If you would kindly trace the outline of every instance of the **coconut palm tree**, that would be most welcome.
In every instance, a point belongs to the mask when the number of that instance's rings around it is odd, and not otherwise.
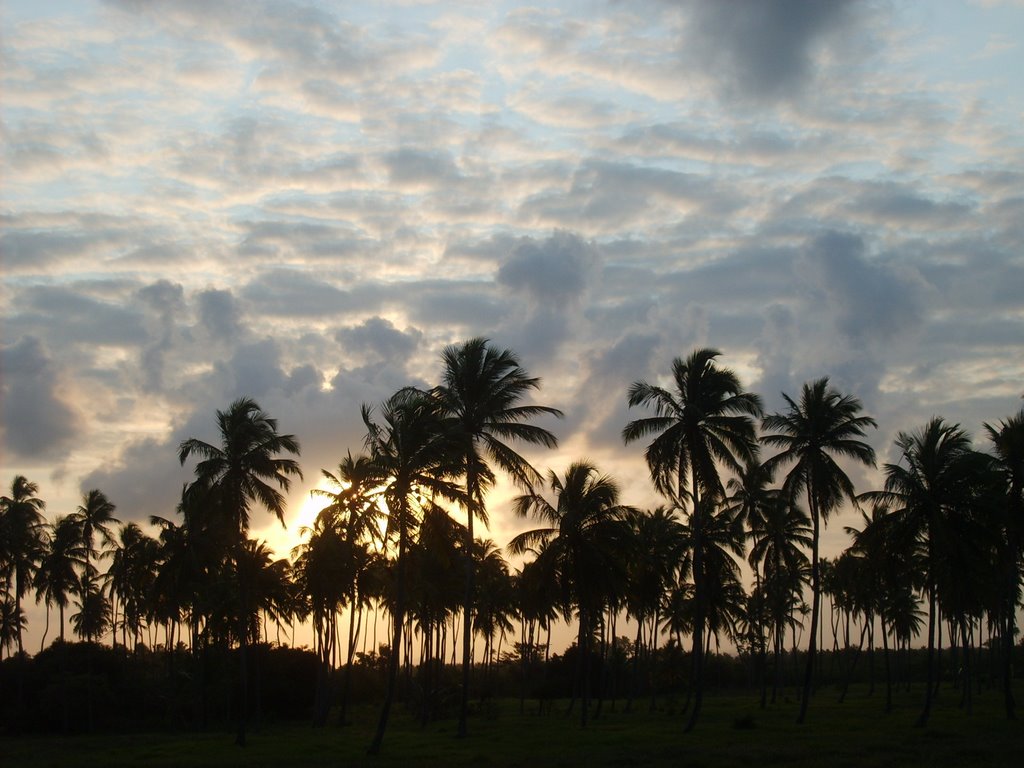
[[[1016,620],[1016,607],[1021,598],[1021,581],[1024,562],[1024,407],[1014,415],[994,425],[984,424],[988,438],[993,445],[1005,488],[1005,500],[997,517],[1002,534],[999,538],[1001,554],[1000,562],[1001,576],[999,580],[1000,604],[997,612],[1002,648],[1002,679],[1005,713],[1010,720],[1015,718],[1015,701],[1012,690],[1012,661]]]
[[[445,429],[449,430],[462,458],[467,520],[464,549],[466,570],[463,613],[463,671],[458,736],[466,736],[471,655],[472,604],[474,572],[471,554],[474,544],[474,522],[476,518],[488,525],[485,496],[493,481],[495,467],[506,473],[524,490],[528,490],[541,479],[529,462],[509,445],[509,441],[554,448],[558,441],[549,430],[528,422],[542,416],[562,417],[562,413],[554,408],[523,403],[524,399],[540,386],[540,379],[528,375],[513,351],[493,347],[487,338],[475,338],[461,344],[448,346],[442,352],[443,365],[442,384],[434,390],[445,414]]]
[[[238,575],[244,574],[238,563],[243,554],[251,511],[254,506],[262,506],[275,515],[284,526],[285,492],[289,490],[291,477],[303,478],[295,459],[279,457],[281,453],[300,455],[299,441],[291,434],[279,434],[276,422],[251,398],[238,398],[224,411],[215,412],[221,445],[215,445],[191,437],[179,444],[178,457],[182,466],[193,454],[199,458],[195,471],[196,477],[188,492],[206,502],[232,537],[232,550]],[[239,632],[241,687],[237,743],[244,747],[247,703],[247,673],[246,664],[247,632]],[[245,590],[250,587],[243,579],[239,583],[241,606],[250,602]]]
[[[44,601],[49,612],[50,606],[55,605],[59,608],[59,636],[62,642],[65,638],[65,610],[69,604],[69,598],[78,588],[78,573],[86,571],[88,552],[82,541],[79,523],[71,516],[60,516],[51,524],[47,524],[44,531],[42,555],[35,576],[36,601]]]
[[[358,594],[358,588],[363,572],[372,562],[373,558],[368,546],[371,542],[382,543],[382,524],[386,516],[375,498],[372,484],[376,477],[376,469],[370,457],[364,454],[354,456],[349,451],[333,473],[322,469],[322,475],[329,485],[328,489],[312,489],[311,494],[328,500],[327,506],[322,509],[318,517],[322,537],[333,536],[341,541],[336,546],[344,555],[339,564],[344,564],[340,576],[345,589],[337,604],[344,600],[349,604],[349,619],[347,653],[340,711],[340,724],[346,724],[348,693],[350,689],[351,670],[355,649],[355,620],[361,601]]]
[[[387,672],[388,685],[377,728],[368,753],[379,754],[393,701],[407,600],[407,551],[423,508],[431,506],[435,497],[462,503],[463,495],[452,479],[462,473],[464,467],[447,434],[442,428],[442,412],[437,398],[407,387],[394,394],[380,406],[379,418],[368,405],[362,405],[362,417],[367,430],[365,443],[375,470],[370,486],[377,489],[388,510],[386,536],[397,541],[396,586],[392,611],[393,633]]]
[[[516,554],[535,551],[549,573],[556,574],[563,604],[575,603],[579,614],[577,646],[582,663],[578,679],[582,696],[581,722],[585,727],[588,718],[591,641],[595,623],[609,594],[623,582],[625,577],[623,559],[619,556],[628,541],[628,527],[623,518],[629,508],[619,504],[619,487],[610,477],[600,474],[595,466],[585,461],[572,463],[561,478],[553,471],[549,471],[547,484],[554,499],[553,503],[536,491],[520,495],[513,501],[513,508],[519,517],[535,516],[544,526],[516,535],[508,545],[509,553]]]
[[[111,560],[105,578],[111,601],[113,624],[115,628],[115,645],[117,621],[116,614],[117,607],[116,600],[120,600],[122,617],[120,624],[122,631],[122,645],[127,646],[127,637],[129,629],[136,644],[147,607],[147,602],[156,574],[158,542],[144,533],[138,524],[130,522],[122,525],[115,540],[113,548],[107,552]]]
[[[939,577],[944,561],[953,550],[956,537],[962,533],[962,522],[974,500],[980,470],[990,462],[989,457],[974,451],[968,434],[957,424],[949,424],[936,416],[918,431],[898,433],[895,445],[900,455],[899,463],[884,465],[885,482],[883,490],[866,493],[864,497],[891,510],[911,534],[915,543],[915,555],[925,578],[925,590],[929,601],[927,681],[924,706],[917,723],[921,727],[927,724],[933,700],[935,660],[935,632]]]
[[[830,385],[826,377],[813,382],[804,384],[799,402],[782,393],[788,407],[786,412],[769,415],[763,419],[763,443],[781,451],[765,463],[770,471],[792,464],[783,484],[783,493],[793,501],[801,491],[805,491],[812,524],[812,552],[811,567],[812,605],[807,660],[798,723],[804,722],[811,692],[816,652],[821,596],[821,578],[819,562],[819,544],[822,525],[845,498],[855,502],[853,483],[836,461],[837,456],[874,466],[875,452],[863,439],[866,428],[877,426],[873,418],[861,415],[862,405],[858,399],[841,393]]]
[[[671,509],[662,506],[650,511],[632,510],[624,517],[630,530],[629,549],[626,562],[627,576],[625,598],[626,612],[637,620],[637,633],[633,651],[632,670],[632,682],[626,708],[629,712],[636,688],[640,657],[646,654],[653,691],[654,663],[658,634],[665,594],[676,581],[686,554],[685,530]],[[644,638],[645,628],[647,632],[646,648]]]
[[[672,363],[672,390],[641,380],[631,385],[628,396],[629,407],[646,406],[655,408],[655,415],[631,421],[622,432],[626,444],[653,434],[654,438],[645,450],[645,458],[656,488],[682,509],[689,499],[689,525],[693,544],[694,602],[693,663],[695,687],[695,704],[685,730],[690,731],[697,722],[703,699],[703,657],[706,610],[706,586],[703,582],[704,565],[701,561],[705,523],[702,513],[713,510],[714,502],[726,496],[718,465],[739,474],[744,462],[753,461],[757,454],[754,417],[761,416],[762,406],[758,395],[743,391],[739,379],[732,370],[718,366],[717,359],[721,353],[715,349],[702,348],[694,351],[685,359],[677,358]]]
[[[741,523],[746,525],[749,539],[755,539],[755,531],[762,530],[770,507],[777,502],[778,491],[769,487],[774,480],[771,473],[759,460],[755,459],[745,463],[741,471],[727,482],[726,487],[729,494],[725,501],[729,513]],[[748,600],[750,610],[748,614],[750,635],[757,657],[758,674],[761,678],[761,707],[765,707],[767,692],[766,665],[767,645],[765,638],[764,620],[767,616],[767,604],[761,589],[762,573],[758,566],[760,559],[751,552],[748,561],[754,571],[755,581],[753,590]]]
[[[38,486],[22,475],[17,475],[12,482],[9,495],[0,496],[0,574],[5,584],[5,594],[13,596],[14,616],[22,618],[13,622],[19,654],[23,652],[22,630],[24,615],[22,608],[22,598],[29,588],[42,553],[42,537],[45,521],[42,513],[46,503],[38,497]]]
[[[92,489],[85,493],[81,504],[71,516],[78,523],[82,538],[82,542],[86,549],[86,570],[91,576],[98,573],[92,561],[97,559],[103,551],[103,547],[113,543],[113,530],[111,526],[120,522],[113,514],[116,508],[103,492],[97,489]],[[101,538],[101,549],[96,549],[95,540],[97,532]]]

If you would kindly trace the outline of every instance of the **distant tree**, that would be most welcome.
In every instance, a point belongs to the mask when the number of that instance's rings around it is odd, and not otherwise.
[[[221,445],[215,445],[193,438],[182,441],[177,454],[182,465],[192,454],[200,458],[195,468],[196,478],[189,490],[214,511],[233,538],[232,555],[236,572],[241,578],[239,584],[241,606],[247,606],[253,598],[247,592],[253,587],[244,580],[245,571],[239,564],[244,557],[251,509],[255,506],[265,507],[284,525],[285,496],[292,477],[303,478],[298,464],[294,459],[279,457],[281,453],[299,455],[299,441],[292,435],[278,433],[277,421],[264,412],[256,402],[248,397],[234,400],[227,410],[215,413]],[[241,688],[237,743],[244,746],[246,738],[247,673],[246,656],[248,632],[239,633]],[[244,621],[244,616],[237,616],[238,621]]]
[[[54,522],[45,527],[42,556],[34,580],[37,601],[44,601],[49,612],[50,606],[57,605],[59,612],[59,636],[62,642],[65,638],[65,609],[70,605],[70,598],[78,589],[79,573],[86,571],[88,552],[83,542],[79,524],[73,517],[59,516]]]
[[[996,517],[1000,534],[997,539],[1000,551],[999,566],[1000,570],[997,618],[1002,648],[1002,679],[1005,712],[1008,718],[1015,719],[1015,701],[1012,690],[1012,662],[1016,621],[1016,607],[1021,601],[1021,587],[1024,570],[1024,407],[1010,418],[992,425],[986,423],[984,427],[997,457],[999,470],[1003,476],[1004,500]]]
[[[933,418],[919,431],[898,433],[896,444],[900,457],[899,463],[884,465],[885,482],[883,490],[864,494],[865,498],[888,508],[910,532],[915,543],[915,557],[925,577],[925,588],[929,605],[928,632],[928,657],[924,708],[917,722],[920,727],[927,724],[932,707],[935,669],[935,635],[940,571],[952,551],[958,531],[975,495],[978,471],[990,460],[972,449],[969,435],[957,424],[947,424],[942,418]]]
[[[516,535],[508,545],[509,552],[515,554],[536,551],[545,571],[557,577],[563,604],[575,603],[579,614],[577,645],[581,660],[579,679],[582,696],[581,723],[587,725],[590,693],[589,685],[591,642],[595,624],[609,593],[625,580],[624,565],[620,554],[628,539],[628,528],[623,519],[628,508],[619,503],[619,487],[610,477],[599,474],[596,466],[584,461],[572,463],[561,478],[549,470],[548,484],[554,503],[535,491],[516,497],[512,506],[519,517],[535,516],[544,526]]]
[[[628,396],[629,407],[652,406],[657,414],[631,421],[622,432],[626,444],[650,435],[655,437],[645,450],[645,457],[656,488],[682,509],[689,500],[690,540],[693,546],[694,601],[693,656],[695,703],[685,730],[689,731],[695,726],[702,706],[705,633],[707,614],[707,586],[702,582],[706,569],[701,559],[704,553],[705,513],[714,509],[714,503],[726,496],[718,465],[737,473],[758,454],[754,418],[762,414],[761,400],[758,395],[744,391],[735,372],[717,365],[719,350],[703,348],[693,351],[686,359],[676,358],[672,365],[672,390],[640,380],[631,385]],[[706,497],[710,504],[701,503]]]
[[[812,524],[812,554],[811,567],[812,603],[807,660],[798,723],[804,722],[811,693],[816,654],[821,595],[821,579],[819,563],[819,547],[821,528],[843,499],[856,500],[852,482],[836,461],[836,457],[847,458],[874,467],[874,451],[863,439],[866,428],[877,426],[873,418],[861,415],[862,406],[860,401],[833,388],[826,377],[803,385],[799,403],[782,393],[788,407],[785,412],[766,416],[761,423],[765,432],[762,442],[781,451],[767,460],[766,466],[772,472],[783,466],[792,465],[783,483],[783,493],[793,501],[801,491],[805,491]]]
[[[463,613],[463,675],[458,733],[459,737],[466,736],[471,659],[470,654],[471,641],[473,582],[474,519],[478,517],[487,526],[488,519],[484,497],[494,479],[493,465],[506,473],[525,491],[541,480],[529,462],[507,443],[514,441],[553,448],[558,442],[551,432],[528,421],[543,416],[562,417],[560,410],[545,406],[523,404],[524,398],[540,386],[540,379],[529,376],[512,351],[494,348],[485,338],[475,338],[460,344],[446,347],[442,354],[444,367],[441,385],[434,390],[444,413],[444,426],[461,455],[467,512],[464,549],[466,574]]]
[[[362,417],[367,429],[366,446],[375,470],[372,486],[378,489],[388,511],[386,536],[397,541],[396,566],[396,587],[392,611],[392,639],[387,669],[387,689],[376,732],[369,749],[370,754],[379,754],[393,701],[407,600],[407,553],[422,507],[431,505],[434,497],[462,503],[464,497],[453,479],[461,474],[464,465],[447,434],[441,427],[442,414],[437,398],[413,389],[402,389],[381,405],[379,418],[367,404],[362,407]]]
[[[23,654],[22,628],[25,622],[22,607],[22,598],[29,589],[42,552],[42,537],[45,521],[42,513],[46,503],[38,497],[38,486],[21,474],[12,480],[10,495],[0,496],[0,573],[5,585],[5,594],[13,599],[13,624],[8,624],[16,634],[18,652]]]
[[[113,543],[112,525],[120,522],[113,514],[116,508],[103,492],[97,489],[93,489],[84,494],[82,503],[71,516],[77,522],[82,538],[82,543],[86,550],[86,575],[90,581],[99,574],[93,562],[104,550],[96,548],[95,539],[98,532],[102,542],[101,547]]]

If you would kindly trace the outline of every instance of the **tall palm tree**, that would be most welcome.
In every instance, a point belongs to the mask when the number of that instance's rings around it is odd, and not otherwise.
[[[541,479],[529,462],[509,445],[509,441],[554,448],[558,441],[550,431],[528,422],[542,416],[562,417],[560,410],[545,406],[523,404],[523,400],[540,386],[540,379],[528,375],[513,351],[494,348],[486,338],[475,338],[461,344],[448,346],[442,352],[443,372],[441,385],[433,390],[443,407],[446,428],[457,445],[462,460],[466,503],[465,584],[463,614],[463,671],[458,736],[466,736],[471,657],[472,600],[474,592],[473,548],[475,517],[488,524],[485,496],[494,478],[493,466],[505,472],[525,491]]]
[[[579,613],[577,647],[582,661],[579,679],[582,696],[581,723],[587,725],[589,701],[589,666],[593,629],[607,597],[625,579],[624,564],[619,554],[628,540],[628,527],[623,518],[629,508],[619,504],[619,487],[610,477],[600,474],[595,466],[585,461],[572,463],[561,478],[553,471],[549,471],[547,484],[555,499],[553,503],[539,493],[531,492],[515,497],[513,508],[519,517],[536,516],[544,526],[516,535],[508,545],[509,553],[538,552],[538,560],[544,559],[549,573],[556,573],[564,604],[575,603]]]
[[[980,469],[988,465],[990,458],[972,450],[970,436],[957,424],[949,424],[936,416],[918,431],[898,433],[895,445],[900,455],[899,463],[884,465],[885,482],[883,490],[868,493],[863,496],[890,509],[908,529],[916,542],[916,557],[925,576],[925,589],[929,600],[927,681],[924,706],[917,724],[924,727],[929,719],[933,698],[935,659],[935,632],[939,577],[944,561],[952,551],[956,538],[962,534],[961,523],[974,501]]]
[[[138,636],[147,607],[147,602],[156,574],[158,542],[144,533],[138,524],[130,522],[122,525],[115,540],[113,548],[107,553],[111,560],[105,578],[112,605],[112,617],[116,635],[117,621],[115,600],[120,599],[122,617],[120,623],[122,634],[122,645],[127,646],[127,631],[131,630],[133,640],[137,644]]]
[[[379,419],[370,406],[362,405],[362,416],[367,432],[365,443],[375,469],[375,475],[370,485],[378,490],[388,510],[387,537],[397,539],[396,588],[392,611],[393,633],[387,672],[388,685],[377,729],[368,753],[379,754],[393,701],[407,600],[407,553],[421,508],[432,505],[432,499],[438,497],[458,502],[463,501],[463,495],[452,479],[461,474],[463,466],[447,434],[441,427],[442,414],[437,398],[409,387],[396,393],[381,405]]]
[[[704,348],[693,351],[686,359],[676,358],[672,364],[673,390],[640,380],[632,383],[628,395],[629,407],[647,406],[655,408],[656,415],[630,421],[622,432],[626,444],[653,434],[654,438],[645,450],[645,457],[656,488],[683,509],[689,499],[689,525],[694,546],[693,559],[695,616],[693,638],[693,663],[695,687],[695,704],[685,730],[690,731],[697,722],[703,699],[703,659],[706,601],[705,569],[701,561],[705,523],[704,513],[713,509],[715,501],[725,496],[719,464],[736,473],[757,455],[754,417],[761,416],[762,406],[758,395],[744,391],[737,376],[732,370],[718,366],[716,361],[721,353],[715,349]],[[703,504],[705,497],[711,504]]]
[[[0,496],[0,575],[4,580],[7,594],[13,594],[15,615],[23,617],[21,600],[31,585],[42,551],[42,533],[46,521],[42,514],[46,503],[38,497],[38,486],[22,475],[17,475],[12,481],[10,495]],[[17,621],[13,623],[16,630],[18,652],[23,654],[22,621]]]
[[[999,623],[1002,643],[1002,672],[1005,710],[1008,718],[1015,719],[1015,701],[1012,690],[1012,661],[1016,619],[1016,607],[1021,597],[1021,580],[1024,563],[1024,407],[1014,415],[994,425],[984,424],[985,430],[995,450],[998,465],[1004,476],[1005,500],[1000,518],[1002,559],[1001,564]]]
[[[191,437],[179,444],[178,457],[182,466],[192,454],[200,458],[195,468],[196,478],[189,489],[193,494],[204,498],[214,509],[233,538],[233,555],[238,575],[245,573],[238,565],[244,549],[251,511],[254,506],[266,507],[284,526],[285,492],[289,490],[291,477],[303,478],[300,468],[295,459],[279,457],[281,453],[300,455],[300,442],[292,435],[278,433],[277,421],[264,412],[252,398],[236,399],[226,410],[215,412],[221,445],[214,445]],[[240,655],[241,687],[237,743],[244,747],[247,703],[247,673],[246,664],[247,632],[243,631],[238,634]],[[242,578],[239,583],[241,605],[247,604],[246,590],[250,587]]]
[[[661,506],[651,511],[631,510],[625,518],[630,531],[629,549],[626,555],[627,580],[625,596],[626,611],[637,620],[637,633],[634,647],[632,683],[627,708],[629,712],[637,684],[637,676],[641,655],[647,655],[649,675],[653,684],[655,654],[665,592],[675,583],[686,553],[685,530],[671,509]],[[645,651],[644,629],[648,629]]]
[[[116,508],[103,492],[97,489],[93,489],[85,493],[81,504],[71,516],[78,523],[82,538],[82,542],[86,549],[86,570],[90,576],[97,574],[93,561],[102,551],[95,547],[95,535],[99,534],[104,546],[113,543],[113,531],[111,526],[120,522],[113,514]]]
[[[874,451],[863,439],[866,428],[877,426],[871,417],[861,415],[862,405],[858,399],[841,393],[830,385],[826,377],[804,384],[799,402],[782,393],[788,407],[786,412],[766,416],[761,424],[766,433],[761,439],[766,444],[781,451],[766,461],[769,471],[792,464],[783,485],[784,494],[793,500],[800,491],[805,491],[812,524],[812,559],[811,563],[812,605],[807,660],[798,723],[804,722],[811,692],[816,652],[821,596],[821,578],[819,562],[820,529],[844,498],[855,502],[855,493],[852,482],[836,461],[837,457],[847,458],[872,467],[876,461]]]
[[[726,502],[728,511],[734,518],[747,527],[749,539],[755,538],[755,532],[762,529],[771,506],[777,502],[778,490],[769,488],[773,481],[772,474],[759,460],[755,459],[745,463],[741,471],[727,482],[726,487],[729,492]],[[748,560],[754,572],[755,580],[754,588],[748,601],[751,609],[748,613],[750,636],[758,659],[757,663],[758,673],[761,678],[761,708],[765,706],[767,693],[766,666],[767,647],[764,622],[767,615],[767,605],[761,585],[762,573],[752,552]]]
[[[83,542],[78,522],[71,516],[59,516],[52,524],[48,524],[45,529],[43,551],[34,580],[37,601],[44,601],[48,610],[51,605],[57,605],[59,612],[59,637],[62,642],[65,638],[65,610],[69,604],[69,597],[78,589],[78,573],[86,571],[88,552]]]
[[[328,505],[319,513],[323,520],[321,536],[335,536],[341,540],[340,549],[344,554],[341,578],[344,589],[343,599],[347,599],[349,610],[347,653],[340,711],[340,724],[346,724],[348,695],[351,681],[351,670],[355,649],[354,635],[356,615],[360,605],[358,588],[363,572],[373,561],[368,545],[372,542],[379,542],[382,537],[381,524],[386,516],[375,498],[372,483],[376,481],[376,469],[370,457],[364,454],[354,456],[349,451],[334,473],[321,469],[322,477],[331,485],[329,489],[313,489],[312,494],[328,500]]]

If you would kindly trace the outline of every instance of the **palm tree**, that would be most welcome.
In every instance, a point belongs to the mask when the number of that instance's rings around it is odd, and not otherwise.
[[[522,404],[523,399],[540,385],[540,379],[528,376],[513,351],[494,348],[486,338],[475,338],[460,344],[446,347],[442,353],[444,368],[441,385],[434,390],[444,412],[446,428],[457,445],[462,460],[467,514],[465,553],[465,582],[463,620],[463,672],[458,737],[466,736],[471,655],[472,604],[474,572],[473,567],[474,521],[478,516],[486,527],[488,520],[484,496],[494,480],[492,465],[507,473],[520,488],[528,491],[541,478],[526,459],[509,446],[509,440],[552,448],[558,444],[552,432],[527,421],[543,416],[561,417],[562,413],[555,408]]]
[[[581,660],[579,680],[582,697],[581,723],[585,726],[588,718],[591,641],[595,621],[599,617],[606,598],[625,578],[623,561],[619,555],[628,540],[628,527],[623,519],[629,509],[619,503],[619,487],[610,477],[599,474],[595,466],[585,461],[572,463],[562,478],[549,470],[547,485],[556,500],[552,503],[539,493],[531,492],[518,496],[513,503],[514,511],[521,517],[532,515],[538,518],[545,526],[516,535],[508,545],[509,553],[522,554],[530,550],[538,553],[538,561],[546,561],[544,568],[557,576],[563,604],[575,603],[579,613],[577,646]]]
[[[73,517],[59,516],[53,523],[46,526],[42,554],[34,581],[37,602],[43,600],[48,608],[55,603],[59,610],[59,636],[62,642],[65,638],[65,610],[69,604],[69,596],[78,590],[78,572],[87,570],[88,551],[82,541],[79,524]]]
[[[347,599],[349,607],[349,623],[346,661],[339,722],[345,725],[352,664],[355,648],[354,636],[356,615],[360,602],[358,587],[364,570],[373,561],[367,544],[382,539],[381,524],[386,516],[374,496],[372,484],[376,477],[376,469],[370,457],[363,454],[354,457],[349,451],[335,472],[320,470],[331,489],[313,489],[312,494],[329,500],[328,505],[321,510],[318,520],[321,525],[321,536],[339,538],[342,557],[341,582],[345,587],[342,599]]]
[[[867,427],[876,425],[874,419],[860,415],[862,408],[860,401],[831,387],[826,377],[804,384],[799,404],[783,392],[788,407],[786,413],[766,416],[761,424],[767,432],[762,438],[763,443],[782,450],[766,462],[769,471],[792,463],[783,485],[783,493],[792,500],[801,491],[805,491],[812,524],[812,560],[811,564],[812,604],[808,652],[800,711],[797,722],[802,723],[805,719],[811,691],[816,652],[821,592],[819,549],[821,527],[844,498],[855,502],[853,483],[836,461],[836,457],[848,458],[873,467],[875,460],[874,450],[861,440]]]
[[[251,398],[238,398],[224,411],[217,411],[216,416],[220,438],[219,447],[192,437],[183,441],[178,450],[179,462],[183,465],[192,454],[200,457],[195,469],[196,479],[190,487],[190,493],[207,501],[234,540],[232,547],[237,573],[244,573],[237,565],[243,553],[251,508],[256,505],[266,507],[284,526],[285,492],[290,489],[290,477],[303,478],[296,460],[278,457],[280,453],[300,454],[299,441],[291,434],[278,434],[276,420],[270,417]],[[247,674],[246,663],[247,631],[239,634],[241,689],[237,743],[244,747],[247,701]],[[247,604],[246,590],[250,587],[242,578],[239,584],[241,605]]]
[[[13,594],[14,614],[22,619],[13,623],[16,634],[18,652],[23,654],[22,629],[24,621],[21,600],[30,587],[41,554],[42,544],[42,533],[45,522],[42,512],[45,508],[45,502],[37,496],[39,487],[22,475],[17,475],[12,482],[9,496],[0,496],[0,573],[5,583],[5,594]]]
[[[113,533],[110,525],[121,522],[112,515],[116,508],[103,492],[97,489],[93,489],[84,494],[82,503],[71,516],[78,523],[80,532],[82,536],[82,542],[86,550],[86,573],[93,577],[97,572],[92,562],[100,553],[95,546],[95,534],[99,533],[104,544],[109,544],[113,542]]]
[[[628,613],[637,619],[637,633],[634,648],[632,682],[626,708],[629,712],[637,685],[637,676],[640,657],[645,654],[648,660],[648,670],[653,692],[654,664],[658,634],[665,594],[675,582],[686,553],[685,530],[671,510],[663,506],[650,511],[632,510],[625,517],[630,530],[630,547],[627,556],[627,579],[625,601]],[[647,647],[645,652],[644,631],[648,623]]]
[[[387,537],[397,539],[396,588],[392,611],[392,640],[387,672],[388,686],[376,732],[368,753],[379,754],[393,701],[407,597],[407,552],[421,509],[432,505],[432,498],[439,497],[453,501],[464,501],[459,488],[451,479],[461,474],[463,466],[441,424],[442,415],[437,398],[409,387],[396,393],[381,405],[379,422],[370,406],[362,406],[362,417],[367,429],[366,444],[375,472],[369,485],[377,489],[388,509]]]
[[[726,500],[727,508],[731,515],[748,529],[748,538],[754,539],[757,531],[762,530],[771,506],[777,503],[778,491],[769,487],[773,481],[772,473],[759,461],[755,459],[746,463],[736,477],[728,479],[726,487],[730,493]],[[748,602],[753,610],[748,612],[752,640],[757,657],[758,674],[761,678],[761,708],[765,707],[767,691],[766,666],[767,644],[765,638],[764,620],[767,606],[761,586],[762,574],[758,564],[760,560],[751,552],[749,562],[754,572],[755,580],[754,588]]]
[[[91,642],[102,635],[110,625],[110,606],[101,589],[98,577],[88,569],[81,578],[77,592],[78,596],[75,601],[78,611],[70,616],[73,629],[78,636],[87,642]]]
[[[925,588],[929,603],[927,686],[924,707],[918,722],[919,727],[927,723],[933,699],[935,634],[939,574],[943,559],[949,556],[962,518],[972,503],[978,470],[988,461],[987,457],[972,450],[970,436],[957,424],[948,424],[936,416],[920,430],[911,433],[899,432],[895,443],[900,455],[900,463],[884,465],[885,481],[883,490],[867,493],[864,497],[892,510],[916,542],[916,557],[925,576]]]
[[[122,632],[122,645],[127,646],[127,633],[131,629],[133,641],[137,644],[138,636],[147,607],[147,601],[156,573],[158,543],[142,531],[138,524],[132,522],[122,524],[113,548],[108,553],[112,561],[105,576],[112,605],[113,623],[115,630],[115,645],[117,624],[115,599],[120,599],[122,616],[120,624]]]
[[[1013,416],[995,425],[984,424],[987,434],[995,449],[998,465],[1004,476],[1005,503],[999,516],[1001,532],[1000,545],[1002,552],[998,620],[1002,644],[1002,670],[1005,712],[1010,720],[1015,718],[1015,702],[1012,690],[1012,661],[1016,620],[1016,608],[1021,596],[1021,576],[1024,563],[1024,407]]]
[[[653,406],[657,415],[631,421],[622,432],[626,444],[650,435],[656,435],[644,453],[655,487],[681,508],[690,500],[689,525],[694,546],[693,559],[695,615],[693,637],[693,664],[696,699],[686,729],[691,730],[697,722],[703,698],[703,657],[706,610],[706,586],[703,582],[704,565],[701,561],[705,523],[703,516],[725,492],[719,471],[719,464],[738,474],[742,469],[742,462],[753,461],[757,453],[754,418],[762,413],[761,399],[755,394],[743,391],[738,378],[732,370],[717,366],[718,349],[695,349],[686,360],[676,358],[672,365],[674,391],[640,380],[630,386],[628,398],[629,406]],[[706,497],[711,504],[702,504]]]

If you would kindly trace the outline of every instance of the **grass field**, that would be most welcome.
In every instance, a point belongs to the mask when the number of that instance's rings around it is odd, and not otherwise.
[[[660,710],[650,713],[646,702],[627,715],[621,702],[582,730],[577,718],[564,715],[565,703],[549,715],[519,714],[519,701],[502,700],[473,715],[468,739],[455,739],[455,720],[438,721],[423,728],[399,707],[396,711],[379,757],[365,756],[378,713],[372,708],[356,710],[350,727],[317,729],[299,724],[269,726],[251,734],[246,749],[235,747],[231,733],[179,734],[162,733],[64,737],[19,737],[0,740],[0,765],[10,768],[25,766],[217,766],[422,766],[660,766],[826,766],[1024,766],[1024,725],[1005,720],[995,691],[976,698],[974,715],[968,716],[957,707],[958,695],[952,690],[942,692],[929,727],[914,728],[918,697],[902,693],[893,714],[885,716],[880,694],[870,698],[856,690],[840,705],[833,691],[822,690],[814,697],[806,725],[795,725],[796,702],[785,702],[761,711],[750,697],[708,696],[698,729],[685,736],[681,731],[683,717],[663,702]]]

